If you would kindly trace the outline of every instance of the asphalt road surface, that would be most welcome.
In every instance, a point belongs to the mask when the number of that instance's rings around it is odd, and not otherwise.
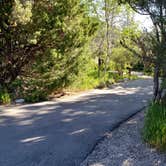
[[[144,106],[145,106],[152,96],[152,79],[143,79],[124,83],[114,86],[110,89],[98,90],[94,90],[77,95],[64,97],[55,101],[51,101],[34,104],[6,107],[0,107],[0,166],[79,166],[82,161],[92,149],[98,140],[108,131],[114,128],[114,126],[131,115],[136,112]]]

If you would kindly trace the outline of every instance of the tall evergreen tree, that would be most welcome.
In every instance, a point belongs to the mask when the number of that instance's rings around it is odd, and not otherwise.
[[[44,0],[38,1],[34,0],[24,1],[19,0],[11,1],[2,0],[0,3],[0,22],[1,20],[0,29],[0,48],[1,46],[0,55],[0,86],[7,86],[25,71],[25,67],[32,63],[36,61],[36,58],[40,59],[44,56],[49,54],[48,53],[51,49],[56,52],[57,58],[64,62],[61,64],[61,70],[67,70],[70,74],[70,65],[77,63],[76,58],[80,53],[80,48],[84,46],[84,44],[87,40],[87,37],[92,34],[95,27],[95,23],[90,24],[91,20],[87,14],[85,10],[85,5],[82,1],[74,0],[54,0],[50,1]]]

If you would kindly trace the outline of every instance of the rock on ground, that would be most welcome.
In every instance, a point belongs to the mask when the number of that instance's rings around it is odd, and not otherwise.
[[[155,149],[148,147],[148,145],[144,143],[143,142],[141,138],[141,130],[143,126],[145,112],[141,112],[123,124],[118,128],[112,132],[106,134],[106,135],[105,139],[98,144],[93,151],[81,165],[82,166],[166,166],[166,154],[158,153]]]

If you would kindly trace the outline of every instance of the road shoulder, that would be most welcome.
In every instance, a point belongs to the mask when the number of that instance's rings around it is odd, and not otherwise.
[[[103,141],[102,141],[96,146],[94,150],[81,165],[82,166],[166,166],[166,155],[158,152],[154,149],[149,147],[144,143],[142,142],[141,135],[141,130],[143,126],[144,118],[145,114],[145,110],[141,112],[140,112],[130,119],[122,124],[116,129],[113,131],[106,134],[106,136]]]

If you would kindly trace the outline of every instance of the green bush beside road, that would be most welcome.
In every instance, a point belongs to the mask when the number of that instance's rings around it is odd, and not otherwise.
[[[143,130],[143,139],[148,143],[154,147],[162,151],[165,151],[166,149],[166,107],[163,105],[158,104],[154,103],[156,104],[151,104],[147,111],[145,119],[145,122]]]

